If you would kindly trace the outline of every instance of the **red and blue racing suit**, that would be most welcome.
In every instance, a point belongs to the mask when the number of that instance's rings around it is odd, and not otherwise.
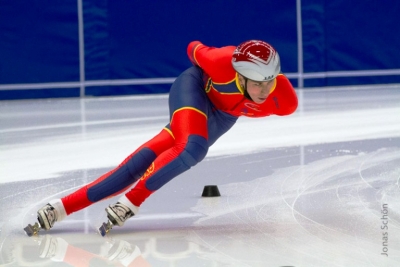
[[[145,199],[172,179],[203,160],[210,146],[234,125],[239,116],[256,117],[263,117],[271,115],[289,115],[297,109],[297,98],[294,90],[288,79],[282,74],[278,75],[268,97],[264,103],[258,104],[247,98],[243,90],[238,83],[238,76],[231,63],[232,57],[235,47],[229,46],[218,48],[206,46],[198,41],[190,42],[187,50],[188,56],[194,66],[183,72],[172,84],[169,95],[170,122],[159,134],[141,146],[123,161],[118,167],[71,194],[61,199],[68,215],[103,199],[117,195],[127,190],[136,182],[135,186],[129,191],[125,195],[133,205],[139,207]]]

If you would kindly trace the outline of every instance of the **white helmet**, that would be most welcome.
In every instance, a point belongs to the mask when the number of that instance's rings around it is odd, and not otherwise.
[[[257,40],[251,40],[242,43],[236,48],[233,54],[232,63],[234,69],[240,74],[246,78],[256,81],[268,81],[273,79],[277,77],[280,72],[280,59],[277,51],[269,44],[263,41]]]

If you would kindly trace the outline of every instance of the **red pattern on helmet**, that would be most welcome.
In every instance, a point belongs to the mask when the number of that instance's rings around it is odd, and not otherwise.
[[[276,50],[269,44],[263,41],[255,40],[252,40],[241,43],[234,52],[233,57],[233,61],[239,62],[240,61],[244,61],[253,62],[253,60],[260,59],[266,63],[263,64],[268,64],[272,58],[276,55]]]

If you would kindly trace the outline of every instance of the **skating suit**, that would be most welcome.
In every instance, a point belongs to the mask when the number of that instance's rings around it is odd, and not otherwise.
[[[162,131],[153,138],[141,146],[129,156],[117,167],[94,181],[62,199],[67,214],[80,210],[95,202],[124,192],[137,182],[133,188],[125,194],[126,198],[138,208],[145,199],[172,179],[203,160],[207,153],[208,149],[215,141],[232,127],[240,116],[254,117],[263,117],[271,115],[289,115],[297,109],[297,98],[294,90],[288,79],[282,74],[278,75],[268,97],[264,103],[258,104],[248,99],[238,82],[238,76],[231,63],[235,46],[228,46],[220,48],[209,47],[197,41],[189,43],[187,49],[188,57],[194,65],[185,71],[175,80],[170,89],[169,98],[170,121]]]

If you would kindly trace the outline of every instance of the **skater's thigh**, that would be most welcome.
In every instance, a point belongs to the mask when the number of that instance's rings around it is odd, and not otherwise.
[[[200,68],[193,66],[181,74],[175,81],[171,87],[169,95],[169,99],[170,119],[172,119],[174,113],[181,109],[193,109],[208,115],[210,103],[205,91],[204,86],[203,76],[203,72]]]

